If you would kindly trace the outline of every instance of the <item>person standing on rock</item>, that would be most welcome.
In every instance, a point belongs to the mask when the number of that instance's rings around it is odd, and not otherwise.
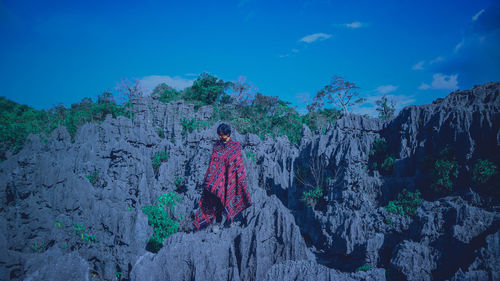
[[[240,142],[234,141],[230,139],[231,129],[228,124],[223,123],[218,126],[217,131],[220,139],[215,142],[203,183],[202,185],[203,191],[199,204],[200,208],[196,211],[193,223],[196,231],[210,225],[212,221],[221,219],[223,211],[225,215],[225,222],[221,224],[233,226],[234,217],[241,211],[247,208],[252,204],[250,196],[247,190],[247,184]],[[214,225],[211,230],[218,233],[218,226]]]

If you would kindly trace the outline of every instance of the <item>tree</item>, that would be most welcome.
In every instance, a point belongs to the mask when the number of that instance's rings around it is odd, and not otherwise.
[[[232,96],[237,104],[246,105],[248,105],[250,101],[254,99],[255,97],[255,91],[258,89],[253,86],[245,82],[247,77],[243,76],[239,76],[238,80],[235,82],[233,82],[232,89]]]
[[[393,116],[395,111],[395,106],[393,100],[392,102],[392,99],[390,104],[388,104],[388,100],[386,96],[384,94],[380,99],[376,101],[377,108],[375,109],[380,112],[379,113],[379,118],[385,120]]]
[[[198,101],[202,102],[206,104],[214,104],[218,102],[224,103],[228,103],[233,100],[228,98],[225,92],[226,89],[232,86],[233,82],[224,82],[223,80],[204,72],[194,82],[191,87],[186,89],[185,94],[186,99],[191,100]]]
[[[143,95],[143,90],[140,86],[140,80],[136,79],[133,81],[131,81],[126,78],[122,78],[117,82],[115,86],[115,90],[117,90],[120,95],[120,101],[123,101],[123,104],[131,102],[134,98],[138,97]]]
[[[314,112],[322,108],[325,103],[325,98],[327,103],[335,105],[341,107],[343,113],[347,114],[350,106],[364,102],[367,99],[359,98],[355,101],[350,101],[355,97],[360,94],[354,90],[359,89],[354,83],[344,80],[344,78],[336,75],[334,75],[331,83],[327,85],[317,93],[313,100],[312,104],[306,106],[309,112]]]
[[[111,103],[115,103],[115,101],[112,93],[108,92],[105,92],[100,95],[98,95],[98,102],[96,103],[100,104]]]

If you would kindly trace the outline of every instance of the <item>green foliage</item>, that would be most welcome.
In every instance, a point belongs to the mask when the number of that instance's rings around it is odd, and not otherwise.
[[[359,267],[354,271],[356,272],[363,271],[367,271],[371,269],[372,267],[370,265],[364,264],[366,265],[363,265]]]
[[[392,225],[392,219],[391,221],[390,217],[386,217],[385,220],[386,224]]]
[[[248,152],[246,152],[246,157],[252,159],[253,163],[256,163],[256,157],[254,153],[250,151]]]
[[[111,114],[115,118],[120,115],[130,118],[134,118],[131,110],[132,104],[128,103],[122,106],[116,104],[111,93],[104,93],[98,96],[98,103],[93,103],[91,98],[83,98],[80,103],[72,104],[70,110],[60,103],[56,104],[53,108],[46,110],[37,110],[26,105],[22,105],[9,100],[4,97],[0,97],[0,159],[5,159],[6,152],[10,150],[14,153],[18,153],[24,145],[27,136],[31,133],[40,135],[40,139],[46,143],[48,142],[48,137],[53,130],[62,125],[66,127],[73,142],[78,128],[84,124],[90,122],[98,122],[103,121],[107,114]]]
[[[157,132],[159,137],[163,139],[165,138],[164,130],[161,128],[157,128]]]
[[[226,82],[211,75],[207,73],[203,73],[194,81],[192,86],[187,88],[184,92],[184,96],[183,96],[186,101],[193,102],[197,101],[199,105],[224,104],[230,103],[232,100],[226,93],[225,95],[225,90],[231,86],[233,82]]]
[[[491,178],[493,176],[497,173],[497,168],[495,164],[494,166],[494,163],[487,159],[478,159],[475,164],[473,168],[473,180],[479,184],[484,184],[488,182]]]
[[[159,95],[159,101],[166,103],[178,100],[182,98],[182,92],[180,92],[171,87],[164,83],[160,84],[161,85],[156,86],[151,95]]]
[[[99,175],[97,171],[94,171],[92,174],[88,175],[86,175],[86,177],[93,186],[95,186],[99,179]]]
[[[329,123],[333,123],[341,117],[342,110],[332,109],[319,109],[316,111],[310,112],[303,116],[302,115],[302,119],[303,123],[307,125],[312,131],[315,131],[321,129],[324,135],[326,128]]]
[[[431,186],[434,190],[439,191],[453,191],[453,181],[458,175],[458,164],[455,159],[455,155],[454,151],[451,147],[447,146],[439,152],[439,156],[434,161],[430,172],[432,181]]]
[[[383,120],[385,120],[393,116],[395,111],[395,106],[393,101],[389,104],[386,96],[384,94],[380,99],[376,101],[377,108],[375,109],[380,112],[379,113],[379,118]]]
[[[73,229],[76,235],[80,237],[84,240],[91,243],[97,243],[98,241],[95,237],[94,235],[90,234],[85,232],[85,228],[83,225],[75,223],[71,223],[73,224]]]
[[[164,151],[158,151],[160,152],[155,152],[154,157],[153,155],[152,162],[153,168],[156,175],[158,172],[158,170],[162,162],[166,162],[168,160],[168,156],[169,158],[168,152]]]
[[[422,203],[422,199],[420,197],[420,193],[418,189],[413,193],[405,189],[403,189],[401,193],[398,194],[398,199],[389,202],[387,206],[383,207],[389,212],[407,217],[411,217],[415,215],[417,209],[420,205]]]
[[[148,216],[148,224],[153,227],[154,233],[148,242],[148,250],[155,253],[161,250],[164,239],[178,231],[179,222],[182,218],[182,214],[178,216],[177,221],[173,213],[173,209],[176,203],[182,200],[178,195],[173,192],[161,195],[157,200],[157,205],[147,206],[142,209],[142,212]],[[168,207],[165,210],[164,207]]]
[[[47,245],[43,242],[40,242],[34,241],[31,247],[30,248],[36,252],[40,253],[41,251],[42,253],[43,249],[44,251]]]
[[[297,145],[300,141],[300,134],[302,127],[302,118],[295,109],[288,106],[291,102],[285,102],[280,100],[276,97],[268,97],[258,93],[255,98],[248,104],[239,104],[235,106],[235,111],[229,111],[226,115],[225,110],[221,109],[214,110],[213,120],[223,120],[227,121],[235,127],[241,134],[252,133],[258,135],[262,140],[267,135],[273,137],[286,135],[291,143]]]
[[[359,93],[355,91],[360,88],[355,85],[356,84],[344,80],[344,78],[336,75],[334,75],[331,82],[320,90],[313,99],[313,102],[309,105],[307,105],[308,112],[313,112],[324,107],[325,103],[333,104],[341,108],[343,114],[348,114],[348,108],[356,104],[363,103],[366,99],[362,98],[358,98],[356,101],[352,101],[353,98],[359,95]]]
[[[192,133],[194,129],[195,130],[203,129],[211,125],[209,121],[203,121],[195,120],[195,118],[187,119],[183,118],[181,121],[181,123],[183,127],[183,129],[181,133],[184,136],[188,135],[187,134],[187,132]]]
[[[177,177],[174,182],[174,184],[176,187],[176,192],[183,192],[187,191],[187,187],[183,184],[184,179],[181,177]]]
[[[174,182],[175,185],[178,186],[182,184],[183,178],[181,177],[177,177],[175,181]]]
[[[383,174],[391,174],[393,169],[394,163],[396,156],[395,154],[388,154],[388,145],[385,139],[380,139],[376,138],[373,144],[373,146],[369,153],[369,165],[372,170],[379,170]]]
[[[299,200],[304,201],[305,201],[307,205],[314,208],[315,204],[316,204],[317,200],[323,196],[323,192],[321,188],[319,186],[315,188],[315,189],[304,192],[302,198]]]

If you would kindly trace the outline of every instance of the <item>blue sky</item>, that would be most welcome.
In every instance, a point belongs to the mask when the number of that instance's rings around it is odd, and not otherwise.
[[[164,82],[179,89],[189,86],[200,73],[207,72],[226,81],[236,81],[242,76],[262,94],[291,102],[301,113],[305,113],[305,104],[337,74],[356,84],[361,97],[368,98],[366,103],[352,109],[355,113],[376,115],[373,103],[384,94],[395,101],[398,110],[407,105],[428,103],[457,89],[469,89],[478,84],[500,79],[500,0],[456,1],[319,1],[262,1],[252,0],[218,1],[108,1],[0,0],[0,95],[38,109],[47,109],[60,102],[68,107],[86,97],[95,98],[105,91],[116,91],[115,86],[120,79],[139,80],[146,94],[157,84]]]

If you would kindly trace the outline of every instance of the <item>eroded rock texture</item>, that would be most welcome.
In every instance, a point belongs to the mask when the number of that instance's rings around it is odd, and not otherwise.
[[[387,280],[499,280],[499,227],[498,180],[485,189],[470,178],[474,160],[486,157],[498,164],[500,157],[500,83],[489,83],[464,91],[457,91],[428,105],[406,107],[395,117],[387,121],[355,115],[343,116],[322,135],[303,126],[301,144],[295,147],[284,137],[262,139],[252,134],[241,135],[234,127],[231,138],[242,143],[243,154],[253,152],[255,160],[245,157],[245,168],[253,205],[241,213],[239,225],[216,234],[207,229],[192,233],[185,233],[201,195],[200,185],[207,167],[218,124],[183,135],[182,118],[208,120],[213,114],[211,106],[198,109],[181,101],[164,104],[152,97],[137,98],[134,102],[135,119],[108,116],[102,124],[89,123],[79,129],[73,144],[64,126],[54,130],[48,143],[44,144],[37,135],[30,135],[23,150],[0,164],[0,280],[190,280]],[[182,176],[185,184],[181,202],[176,204],[174,213],[183,215],[180,231],[167,238],[159,252],[154,254],[146,250],[146,244],[153,232],[141,208],[154,204],[159,195],[175,190],[174,180]],[[453,145],[460,170],[452,191],[440,193],[430,189],[431,179],[423,163],[426,156],[435,155],[447,145]],[[412,218],[389,213],[383,207],[404,189],[421,191],[424,200]],[[370,151],[376,138],[385,138],[396,158],[393,172],[384,174],[369,168]],[[319,182],[327,192],[312,209],[301,200],[303,192],[312,189],[297,179],[298,174],[304,182],[314,185]],[[159,151],[167,151],[170,157],[155,171],[152,165],[152,156]],[[82,227],[98,241],[92,243],[83,237]],[[86,177],[95,172],[100,176],[93,185]],[[323,174],[315,176],[310,167],[322,167]]]

